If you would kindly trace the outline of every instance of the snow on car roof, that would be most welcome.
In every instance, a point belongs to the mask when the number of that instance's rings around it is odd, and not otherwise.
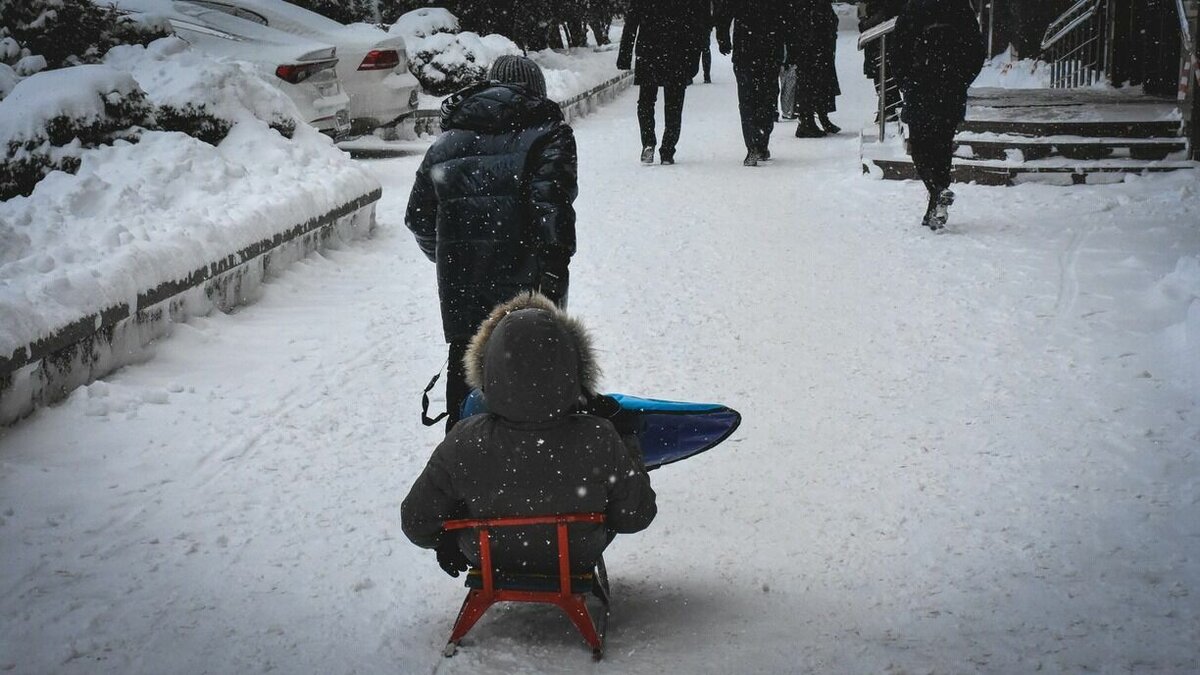
[[[394,38],[381,29],[366,23],[343,24],[317,13],[281,0],[190,0],[191,3],[208,7],[222,6],[239,9],[258,14],[267,19],[268,25],[288,33],[313,37],[336,44],[355,43],[364,45]]]
[[[210,53],[257,62],[269,61],[282,63],[334,57],[334,46],[324,42],[315,41],[196,4],[174,0],[113,0],[112,4],[124,11],[162,16],[170,21],[180,37]]]

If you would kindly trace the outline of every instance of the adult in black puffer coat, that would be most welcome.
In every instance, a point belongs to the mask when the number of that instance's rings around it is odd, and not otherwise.
[[[836,55],[838,19],[829,0],[801,0],[798,5],[796,45],[789,54],[797,65],[797,81],[794,111],[799,121],[796,136],[801,137],[816,137],[831,133],[836,134],[840,129],[829,120],[828,114],[836,109],[835,99],[841,93],[836,68]]]
[[[746,151],[745,166],[757,166],[759,162],[770,159],[769,143],[778,106],[780,65],[784,62],[785,45],[795,33],[796,0],[721,0],[716,3],[716,37],[721,54],[731,54],[738,91],[738,102]]]
[[[889,60],[899,83],[903,100],[902,119],[908,126],[910,151],[916,168],[929,193],[929,200],[923,224],[935,231],[944,227],[955,195],[949,188],[951,181],[953,142],[957,127],[965,117],[968,88],[981,70],[985,57],[984,42],[974,11],[967,0],[910,0],[898,17],[894,34],[888,44],[894,46]]]
[[[569,260],[575,251],[575,214],[572,204],[577,194],[577,153],[572,128],[565,123],[559,106],[545,96],[545,82],[535,63],[521,57],[505,56],[497,60],[490,75],[505,80],[480,83],[454,94],[443,104],[442,134],[429,149],[415,177],[405,220],[425,255],[436,263],[444,337],[449,344],[449,362],[446,393],[449,430],[457,420],[467,392],[462,361],[469,340],[491,309],[521,291],[538,290],[564,307],[567,301]]]
[[[478,534],[467,531],[454,535],[442,531],[441,524],[448,519],[603,512],[606,523],[573,525],[569,531],[573,573],[589,572],[614,534],[645,530],[656,515],[655,494],[639,459],[629,450],[608,419],[572,412],[586,399],[595,397],[597,367],[586,330],[544,297],[533,294],[518,297],[495,310],[471,342],[468,358],[470,382],[481,390],[488,412],[461,420],[436,449],[402,504],[402,530],[415,545],[438,550],[439,563],[453,576],[478,561]],[[506,528],[491,531],[493,565],[505,572],[558,573],[552,526],[536,526],[522,529]]]
[[[663,88],[665,126],[660,153],[662,164],[673,164],[676,147],[680,134],[682,113],[686,89],[697,73],[700,54],[707,44],[711,23],[710,2],[697,0],[632,0],[625,22],[617,62],[618,69],[629,70],[632,64],[635,71],[635,84],[640,87],[637,109],[641,138],[643,163],[652,163],[656,139],[654,114],[659,88]]]

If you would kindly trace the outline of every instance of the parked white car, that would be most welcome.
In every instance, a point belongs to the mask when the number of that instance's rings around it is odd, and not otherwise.
[[[350,99],[341,86],[336,68],[338,62],[336,46],[275,29],[258,22],[182,0],[98,0],[127,12],[160,16],[169,21],[177,36],[204,52],[255,64],[286,94],[294,101],[307,122],[321,131],[336,138],[344,137],[350,130]]]
[[[334,45],[339,57],[337,68],[338,77],[350,98],[350,116],[354,132],[360,133],[395,122],[413,112],[417,107],[420,84],[409,72],[405,42],[403,38],[367,24],[360,23],[345,25],[316,13],[281,0],[186,0],[193,4],[221,11],[295,35]]]

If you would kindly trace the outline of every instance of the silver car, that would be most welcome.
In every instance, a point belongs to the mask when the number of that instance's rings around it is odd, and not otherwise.
[[[350,114],[353,131],[359,133],[394,123],[413,112],[417,106],[420,84],[409,72],[405,44],[402,37],[391,35],[376,27],[362,23],[345,25],[316,13],[281,0],[186,0],[193,4],[220,11],[282,31],[336,46],[339,60],[336,66],[338,77],[350,98]]]

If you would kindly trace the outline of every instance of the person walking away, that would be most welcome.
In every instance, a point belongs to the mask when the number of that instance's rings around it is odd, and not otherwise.
[[[686,88],[697,73],[698,59],[708,36],[707,27],[712,23],[707,3],[692,0],[633,0],[627,13],[616,65],[621,70],[634,69],[635,84],[639,87],[637,110],[642,145],[641,162],[652,165],[657,141],[655,130],[655,110],[659,88],[663,90],[665,126],[659,155],[662,165],[674,164],[677,143],[680,137],[682,114]]]
[[[647,528],[656,515],[656,498],[638,451],[626,445],[609,419],[576,411],[580,401],[595,398],[598,369],[586,330],[545,297],[526,293],[495,309],[471,341],[467,359],[470,382],[481,391],[487,412],[460,421],[435,450],[401,505],[401,529],[415,545],[436,550],[438,562],[451,577],[479,564],[478,537],[475,532],[447,533],[441,526],[448,519],[554,515],[587,512],[605,513],[605,523],[572,525],[569,531],[572,573],[589,572],[615,534],[636,532]],[[501,528],[492,531],[491,562],[498,571],[558,575],[557,549],[539,543],[553,538],[549,526],[533,526],[529,529]]]
[[[984,40],[969,0],[910,0],[898,17],[894,37],[894,71],[899,82],[903,104],[900,118],[908,126],[910,153],[917,171],[929,194],[929,202],[922,224],[934,231],[944,228],[955,194],[950,190],[954,136],[965,115],[968,88],[982,68],[985,57]]]
[[[770,159],[769,143],[777,109],[780,64],[783,60],[785,39],[793,30],[794,0],[719,0],[718,5],[716,27],[719,50],[722,54],[733,54],[733,66],[738,89],[739,111],[747,154],[743,162],[744,166],[757,166],[759,162]]]
[[[837,133],[841,130],[829,120],[828,114],[836,109],[835,99],[841,93],[836,68],[836,54],[838,19],[829,0],[800,0],[798,7],[797,30],[799,59],[796,104],[796,113],[798,124],[795,135],[799,138],[813,138]]]
[[[442,106],[442,133],[429,149],[416,174],[404,219],[424,254],[436,264],[442,323],[449,354],[446,388],[447,432],[458,422],[462,403],[468,393],[463,362],[468,341],[493,307],[522,291],[539,290],[559,306],[566,306],[569,279],[568,264],[576,249],[574,200],[577,195],[577,150],[572,128],[565,122],[558,104],[546,97],[545,78],[536,63],[520,56],[500,56],[490,68],[488,81],[470,86],[450,96]]]
[[[711,65],[712,61],[711,52],[711,36],[713,28],[712,19],[713,14],[711,1],[706,1],[702,3],[705,5],[709,15],[709,20],[707,24],[704,28],[704,33],[702,41],[701,62],[704,83],[711,83]]]

